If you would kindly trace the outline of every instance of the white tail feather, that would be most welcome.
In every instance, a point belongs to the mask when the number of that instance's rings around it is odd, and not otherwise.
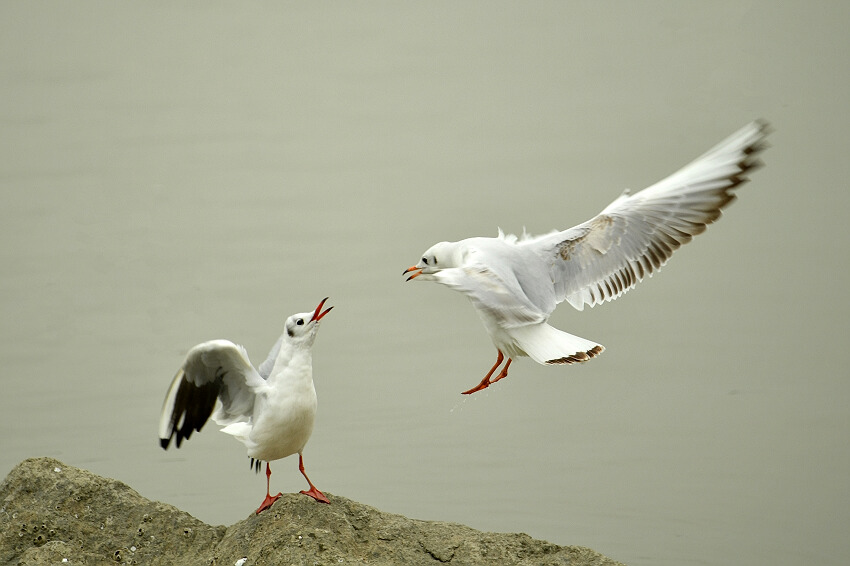
[[[221,428],[220,431],[233,436],[247,446],[250,442],[250,435],[252,428],[251,424],[244,422],[235,422]]]
[[[595,357],[604,352],[604,346],[577,336],[572,335],[557,329],[545,323],[526,326],[513,328],[508,331],[518,347],[522,349],[527,355],[540,364],[569,364],[583,362]]]

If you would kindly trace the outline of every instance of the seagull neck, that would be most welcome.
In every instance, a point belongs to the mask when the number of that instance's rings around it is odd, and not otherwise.
[[[285,371],[286,368],[299,366],[306,367],[312,367],[312,352],[311,348],[302,344],[298,344],[284,343],[281,347],[269,376],[269,380],[273,380],[277,375]]]

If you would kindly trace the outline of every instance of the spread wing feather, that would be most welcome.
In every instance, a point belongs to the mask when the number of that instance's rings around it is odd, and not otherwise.
[[[587,304],[592,306],[615,299],[661,268],[676,250],[720,217],[722,209],[734,200],[733,190],[748,180],[747,174],[761,164],[757,157],[766,146],[764,139],[768,132],[767,123],[756,121],[743,128],[674,174],[635,194],[624,193],[594,218],[567,230],[538,237],[525,237],[517,245],[533,250],[548,263],[557,302],[565,300],[580,311]]]
[[[172,438],[176,436],[175,443],[178,448],[183,439],[188,439],[194,431],[199,431],[211,416],[218,424],[225,425],[251,419],[256,394],[264,389],[266,383],[251,364],[244,348],[226,340],[213,340],[197,345],[190,350],[182,366],[175,376],[164,401],[159,424],[159,434],[161,446],[167,449]],[[217,401],[218,408],[213,416]]]

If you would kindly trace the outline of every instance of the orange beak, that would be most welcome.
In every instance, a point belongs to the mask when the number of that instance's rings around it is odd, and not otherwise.
[[[403,272],[403,275],[413,272],[416,272],[408,277],[406,281],[409,281],[422,274],[422,268],[418,267],[414,265],[410,267]]]
[[[322,312],[320,312],[323,306],[328,299],[327,297],[322,300],[315,310],[310,322],[316,321],[317,322],[321,320],[326,314],[332,310],[333,306],[328,308]]]

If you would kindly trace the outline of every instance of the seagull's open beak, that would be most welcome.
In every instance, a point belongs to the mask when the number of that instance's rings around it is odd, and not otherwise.
[[[323,306],[328,299],[327,297],[322,300],[315,310],[310,322],[317,322],[321,320],[326,314],[332,310],[333,306],[328,308],[322,312],[320,312]]]
[[[406,269],[403,273],[403,275],[413,272],[416,272],[408,277],[406,281],[409,281],[422,274],[422,268],[414,265]]]

